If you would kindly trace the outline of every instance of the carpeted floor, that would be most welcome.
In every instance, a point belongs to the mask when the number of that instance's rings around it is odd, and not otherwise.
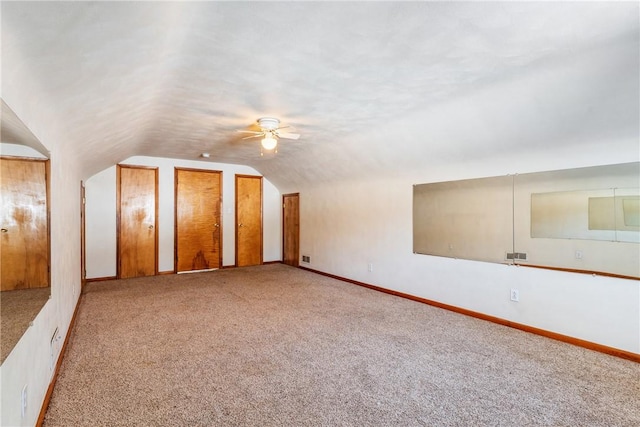
[[[45,426],[519,426],[640,426],[640,364],[587,350],[282,265],[268,265],[193,274],[164,276],[87,284],[77,319],[45,419]]]
[[[0,364],[5,360],[42,308],[50,296],[50,287],[45,288],[40,288],[6,291],[0,292]]]

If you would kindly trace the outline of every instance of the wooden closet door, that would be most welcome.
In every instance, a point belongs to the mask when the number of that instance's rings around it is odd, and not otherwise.
[[[156,275],[158,271],[157,240],[157,194],[158,172],[157,168],[118,165],[117,170],[118,190],[117,194],[118,204],[118,278],[125,278]]]
[[[175,231],[176,247],[176,268],[178,272],[220,268],[221,262],[221,228],[220,224],[221,188],[221,172],[176,168],[175,173],[175,209],[176,227]]]
[[[262,177],[258,176],[236,175],[236,266],[241,267],[262,264]]]
[[[299,263],[299,194],[283,194],[283,263],[289,265],[298,267]]]
[[[21,289],[49,287],[49,246],[47,180],[47,161],[24,159],[0,158],[0,195],[1,199],[0,224],[0,279],[2,291]]]

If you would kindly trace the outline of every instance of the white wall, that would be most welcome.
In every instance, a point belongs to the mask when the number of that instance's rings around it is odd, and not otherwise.
[[[159,271],[174,271],[174,167],[182,167],[222,171],[222,234],[223,266],[235,265],[235,174],[260,175],[255,169],[245,166],[207,162],[137,156],[125,160],[122,164],[158,167],[159,181]],[[85,184],[86,192],[86,258],[87,278],[111,277],[116,275],[116,166],[112,166],[88,179]],[[282,249],[281,226],[281,194],[267,179],[263,177],[263,258],[264,262],[281,260]]]
[[[332,186],[322,186],[300,189],[301,219],[301,235],[300,254],[311,256],[311,263],[302,266],[478,312],[523,324],[640,354],[640,282],[631,280],[430,256],[412,253],[412,184],[474,177],[474,168],[467,165],[467,169],[452,174],[450,169],[432,170],[415,177],[385,177],[375,181],[342,182]],[[510,288],[520,290],[520,302],[510,302]],[[475,168],[475,176],[485,176],[480,168]],[[368,263],[373,264],[373,271],[368,271]]]
[[[85,249],[86,255],[85,266],[87,278],[116,276],[116,270],[115,262],[116,256],[116,193],[115,189],[116,177],[116,167],[113,166],[93,176],[84,182],[85,190]]]
[[[59,348],[51,357],[49,344],[54,331],[58,326],[61,337],[65,337],[80,293],[80,176],[74,150],[67,150],[62,143],[55,144],[62,139],[51,138],[44,144],[51,149],[50,168],[50,198],[51,268],[51,297],[0,367],[0,389],[1,393],[0,424],[4,426],[32,426],[36,423],[48,387],[53,376],[52,361],[57,362],[59,355]],[[25,416],[21,415],[21,391],[26,384],[27,390],[27,406]],[[12,155],[26,155],[16,153]]]

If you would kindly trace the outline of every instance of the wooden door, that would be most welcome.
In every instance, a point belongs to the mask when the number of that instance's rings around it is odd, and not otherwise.
[[[262,177],[258,176],[236,175],[236,267],[262,264]]]
[[[47,175],[48,161],[12,158],[0,158],[0,195],[1,199],[0,234],[0,278],[2,291],[10,290],[49,287],[49,243]]]
[[[299,193],[283,195],[283,263],[286,264],[297,267],[299,264]]]
[[[221,217],[220,213],[221,201],[221,172],[176,168],[175,175],[175,254],[176,272],[213,269],[219,268],[222,262],[221,241]]]
[[[125,278],[156,275],[158,271],[157,242],[157,192],[158,172],[157,168],[118,165],[117,169],[118,229],[118,278]]]

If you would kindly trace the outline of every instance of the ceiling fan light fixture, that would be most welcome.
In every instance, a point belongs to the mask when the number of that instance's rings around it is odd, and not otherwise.
[[[261,143],[263,148],[266,150],[273,150],[277,145],[277,140],[273,135],[269,134],[267,134],[264,139],[262,139]]]
[[[269,131],[278,129],[280,123],[279,119],[274,118],[270,117],[264,117],[257,120],[258,124],[262,130],[266,130]]]
[[[277,147],[279,138],[297,140],[300,136],[299,134],[288,132],[281,132],[282,129],[289,128],[289,126],[280,127],[280,120],[272,117],[262,117],[256,121],[261,131],[249,130],[236,130],[236,132],[250,134],[250,135],[241,139],[261,138],[261,156],[264,151],[273,151],[277,154]]]

